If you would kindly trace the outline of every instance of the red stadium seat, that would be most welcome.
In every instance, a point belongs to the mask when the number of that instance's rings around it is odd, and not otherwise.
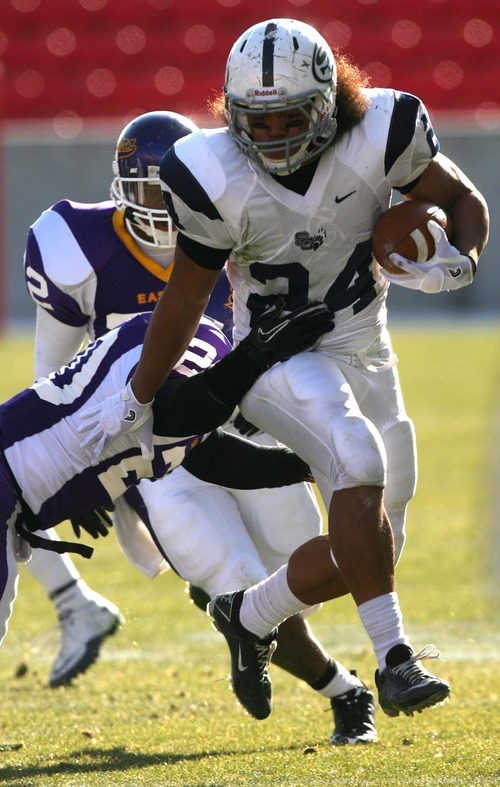
[[[191,114],[203,113],[212,91],[221,89],[227,55],[235,39],[246,27],[270,16],[269,4],[256,0],[251,5],[241,0],[107,0],[74,0],[66,6],[59,0],[42,0],[30,11],[18,11],[11,0],[3,0],[0,21],[0,58],[4,66],[1,89],[7,98],[6,116],[13,119],[47,117],[70,109],[92,118],[126,114],[130,108],[164,106]],[[500,67],[500,15],[492,0],[424,0],[407,6],[396,0],[339,0],[333,5],[276,0],[271,11],[277,16],[301,18],[317,26],[335,47],[337,41],[362,66],[390,85],[417,93],[433,110],[473,109],[488,101],[498,103],[498,88],[493,75]]]

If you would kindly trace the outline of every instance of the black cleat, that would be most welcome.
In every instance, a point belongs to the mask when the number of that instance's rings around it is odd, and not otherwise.
[[[231,655],[231,679],[233,691],[241,704],[254,718],[262,720],[270,715],[272,707],[272,686],[268,671],[269,664],[276,647],[277,628],[273,630],[265,639],[260,639],[242,626],[239,620],[239,613],[244,591],[238,591],[233,593],[218,595],[208,604],[207,613],[213,617],[213,626],[225,636]]]
[[[434,645],[427,645],[418,653],[413,655],[407,660],[395,666],[387,666],[382,672],[376,671],[375,680],[378,689],[380,706],[387,715],[395,718],[401,712],[408,716],[412,716],[414,712],[420,712],[424,709],[447,700],[450,693],[450,685],[430,673],[421,666],[420,659],[439,658],[440,654]]]
[[[365,744],[377,741],[377,734],[375,724],[375,697],[364,685],[352,689],[341,695],[331,698],[331,704],[334,715],[335,726],[329,741],[332,745]]]

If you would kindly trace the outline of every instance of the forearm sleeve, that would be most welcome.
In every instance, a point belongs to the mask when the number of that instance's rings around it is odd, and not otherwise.
[[[176,437],[210,432],[223,424],[231,415],[237,405],[262,372],[241,347],[237,347],[213,366],[201,373],[188,378],[169,378],[156,395],[153,405],[155,434]]]
[[[41,307],[37,307],[36,318],[36,331],[34,351],[34,375],[36,380],[42,376],[47,376],[54,371],[58,371],[61,366],[70,362],[79,350],[86,336],[86,326],[77,327],[66,325],[55,318],[46,310]]]
[[[311,474],[309,466],[288,448],[258,445],[218,428],[203,442],[190,451],[183,463],[183,467],[201,480],[221,486],[239,489],[249,489],[278,487],[311,480]]]

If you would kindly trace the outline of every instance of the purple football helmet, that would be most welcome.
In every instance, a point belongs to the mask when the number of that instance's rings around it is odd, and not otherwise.
[[[160,160],[166,151],[179,139],[197,130],[197,126],[189,119],[175,112],[163,111],[152,111],[136,117],[123,129],[118,138],[113,163],[114,178],[111,187],[111,196],[118,210],[125,212],[125,221],[127,229],[135,240],[147,245],[165,250],[172,250],[175,245],[176,231],[166,209],[161,192],[159,173]]]

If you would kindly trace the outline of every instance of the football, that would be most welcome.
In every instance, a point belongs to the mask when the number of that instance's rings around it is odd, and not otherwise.
[[[372,238],[372,248],[373,254],[378,263],[387,271],[394,274],[408,275],[390,262],[389,255],[395,252],[408,259],[417,262],[425,262],[433,256],[435,248],[434,240],[427,226],[428,221],[434,220],[444,228],[448,238],[451,236],[452,229],[450,219],[442,208],[430,202],[422,200],[406,200],[391,207],[380,216],[375,225]]]

